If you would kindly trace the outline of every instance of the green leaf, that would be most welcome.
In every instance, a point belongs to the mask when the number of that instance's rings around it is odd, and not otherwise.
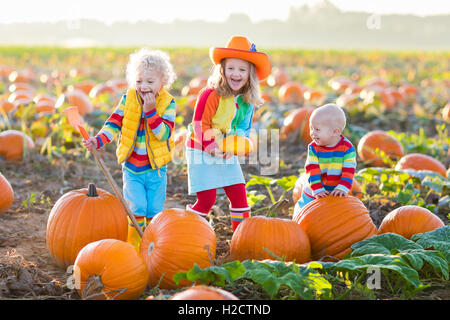
[[[425,249],[432,249],[439,250],[444,256],[448,263],[450,263],[450,225],[449,225],[424,233],[416,234],[411,237],[411,240],[415,241],[419,245]]]
[[[298,178],[297,176],[287,176],[276,180],[276,183],[280,186],[285,190],[288,191],[293,188],[294,188],[296,182]]]
[[[249,206],[252,207],[257,204],[264,200],[267,196],[263,194],[256,194],[257,191],[256,190],[252,190],[247,193],[247,201]]]
[[[440,276],[442,275],[444,279],[449,280],[449,268],[448,263],[443,256],[439,251],[431,250],[425,250],[422,248],[420,249],[412,249],[401,252],[398,255],[407,260],[414,269],[420,271],[426,263],[431,266],[433,270],[436,275]]]
[[[261,184],[269,187],[274,179],[263,177],[262,176],[250,175],[252,178],[247,182],[246,187],[252,186],[253,185],[257,185]]]
[[[360,256],[367,254],[384,254],[388,255],[392,254],[409,249],[419,249],[422,247],[413,241],[407,239],[400,235],[393,233],[384,233],[386,234],[376,235],[358,242],[351,246],[352,251],[350,255],[352,257]]]
[[[394,272],[398,275],[409,285],[418,288],[423,286],[419,278],[418,272],[411,267],[396,255],[365,254],[365,255],[351,258],[338,261],[334,267],[335,270],[344,271],[352,271],[367,272],[367,267],[375,267],[384,270],[389,270]]]
[[[272,260],[257,261],[253,260],[247,260],[243,262],[246,268],[246,272],[243,277],[251,280],[256,283],[260,284],[265,291],[269,294],[272,300],[277,295],[281,287],[286,287],[292,290],[296,297],[304,299],[312,299],[319,296],[327,298],[331,296],[331,285],[326,278],[317,271],[316,268],[301,266],[294,263],[288,263],[280,261]]]
[[[181,272],[174,275],[174,282],[178,285],[180,281],[184,279],[194,282],[199,281],[205,284],[211,284],[223,287],[226,281],[227,282],[233,285],[233,281],[243,275],[245,271],[245,267],[238,261],[233,261],[220,266],[214,266],[202,269],[196,264],[187,272]]]

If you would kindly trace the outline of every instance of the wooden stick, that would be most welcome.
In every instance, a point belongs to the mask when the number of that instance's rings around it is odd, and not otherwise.
[[[98,152],[93,145],[90,151],[91,151],[97,163],[103,172],[105,176],[117,197],[121,202],[125,208],[127,214],[131,221],[141,237],[142,239],[143,232],[126,202],[122,195],[121,191],[120,190],[112,176],[110,172],[106,166]]]

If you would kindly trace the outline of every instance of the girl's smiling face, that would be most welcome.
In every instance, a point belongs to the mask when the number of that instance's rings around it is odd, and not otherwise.
[[[152,93],[156,97],[163,86],[162,83],[160,74],[156,71],[151,69],[146,69],[137,73],[136,82],[136,89],[142,99],[144,95],[148,93]]]
[[[225,77],[228,84],[232,90],[235,94],[239,93],[241,89],[245,86],[249,79],[249,71],[250,67],[248,62],[244,60],[236,58],[227,58],[225,64]]]

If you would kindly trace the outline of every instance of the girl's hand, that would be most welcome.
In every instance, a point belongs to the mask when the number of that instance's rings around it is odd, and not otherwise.
[[[233,154],[229,152],[224,153],[217,147],[213,149],[209,152],[210,155],[225,159],[229,159]]]
[[[347,195],[347,193],[339,189],[334,189],[331,193],[330,195],[333,196],[342,197],[346,197]]]
[[[154,109],[156,105],[156,99],[155,95],[151,92],[148,92],[143,95],[144,112],[148,112]]]
[[[82,141],[83,144],[86,149],[91,150],[94,145],[95,149],[98,149],[98,146],[97,139],[93,137],[91,137],[87,139]]]
[[[315,195],[315,197],[316,199],[328,196],[329,194],[329,192],[325,190]]]

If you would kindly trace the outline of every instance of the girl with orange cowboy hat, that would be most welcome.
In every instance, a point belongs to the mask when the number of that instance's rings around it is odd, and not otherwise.
[[[189,133],[186,143],[186,154],[188,173],[188,184],[189,194],[197,194],[197,201],[192,205],[187,205],[186,209],[205,217],[210,211],[216,200],[217,191],[225,192],[230,202],[230,213],[233,231],[246,218],[250,217],[250,208],[247,201],[244,176],[237,156],[222,152],[219,147],[224,135],[234,134],[249,137],[255,106],[262,104],[259,81],[263,80],[271,73],[271,64],[268,55],[262,52],[258,52],[254,44],[243,36],[232,36],[226,47],[214,47],[210,49],[209,55],[215,66],[213,73],[208,80],[207,86],[200,91],[194,110],[193,119],[188,127]]]

